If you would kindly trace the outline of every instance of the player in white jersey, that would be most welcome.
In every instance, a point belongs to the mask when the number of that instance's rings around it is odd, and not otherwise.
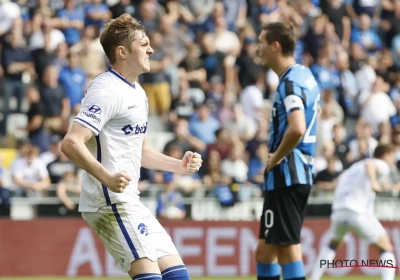
[[[336,188],[332,205],[331,224],[330,232],[331,236],[331,240],[328,247],[322,249],[313,268],[310,278],[312,280],[319,280],[322,276],[326,267],[327,266],[321,265],[321,261],[327,261],[332,262],[336,254],[336,251],[342,243],[346,234],[352,232],[368,243],[374,245],[381,253],[380,259],[383,263],[395,265],[395,259],[391,242],[385,230],[374,214],[374,202],[376,193],[384,190],[388,190],[392,187],[389,176],[391,167],[395,165],[395,160],[394,156],[395,148],[389,144],[381,144],[375,149],[374,158],[362,160],[354,164],[340,175]],[[386,268],[380,270],[382,280],[394,280],[396,269]]]
[[[181,160],[168,157],[148,147],[145,139],[148,115],[148,102],[145,92],[137,82],[138,75],[150,71],[149,56],[154,53],[143,26],[127,13],[106,24],[101,34],[100,41],[112,67],[106,72],[97,76],[88,87],[81,108],[62,144],[62,151],[76,164],[86,171],[83,177],[79,209],[92,228],[102,241],[108,251],[118,263],[119,268],[128,273],[132,279],[138,280],[169,279],[189,279],[186,269],[170,237],[152,214],[139,200],[138,181],[141,167],[184,174],[192,174],[198,171],[203,161],[198,153],[187,152]]]

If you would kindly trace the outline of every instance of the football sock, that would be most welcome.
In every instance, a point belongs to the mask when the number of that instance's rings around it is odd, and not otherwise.
[[[184,264],[180,264],[182,265],[178,265],[170,267],[161,272],[162,278],[164,280],[190,280],[187,270]]]
[[[305,274],[304,265],[302,260],[301,260],[293,262],[289,263],[288,263],[282,266],[282,275],[284,280],[305,280]]]
[[[336,253],[336,249],[332,246],[327,246],[329,247],[324,247],[320,252],[315,262],[311,272],[310,280],[318,280],[323,276],[325,268],[321,265],[321,260],[328,262],[332,262],[334,260]]]
[[[279,280],[280,278],[280,267],[278,263],[276,261],[275,263],[269,264],[257,263],[257,279],[260,280]]]
[[[153,273],[142,273],[144,274],[139,274],[133,277],[132,280],[160,280],[162,279],[161,274]]]
[[[383,251],[380,256],[381,264],[379,265],[390,266],[396,266],[396,261],[393,252],[389,251]],[[380,268],[381,278],[383,280],[393,280],[395,279],[396,269],[397,268]]]

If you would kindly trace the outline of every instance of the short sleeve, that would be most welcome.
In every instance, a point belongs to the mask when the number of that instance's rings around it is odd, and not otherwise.
[[[288,115],[289,114],[296,110],[304,110],[304,105],[302,97],[302,89],[291,81],[284,81],[279,87],[279,93],[281,96],[284,102],[285,109]]]
[[[118,103],[118,99],[110,92],[108,88],[98,82],[90,84],[88,88],[85,96],[82,101],[81,109],[77,116],[75,117],[74,121],[77,122],[91,130],[97,136],[100,132],[106,123],[116,115],[118,111],[117,107]]]

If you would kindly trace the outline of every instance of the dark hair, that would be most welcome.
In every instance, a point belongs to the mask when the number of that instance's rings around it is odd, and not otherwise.
[[[273,22],[263,26],[263,30],[267,31],[266,38],[269,45],[276,41],[281,45],[282,55],[287,56],[293,56],[298,36],[297,32],[292,24],[288,23],[278,22]]]
[[[383,157],[383,156],[387,154],[392,153],[396,150],[395,146],[392,144],[379,144],[376,148],[374,152],[374,158],[378,158],[379,159]]]

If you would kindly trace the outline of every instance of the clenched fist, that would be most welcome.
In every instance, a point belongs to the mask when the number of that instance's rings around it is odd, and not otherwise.
[[[132,179],[130,175],[125,171],[121,171],[121,172],[113,174],[107,178],[104,183],[107,188],[116,193],[122,193],[126,188],[129,184]]]
[[[182,159],[181,174],[192,174],[198,172],[201,166],[203,161],[200,154],[187,151]]]

